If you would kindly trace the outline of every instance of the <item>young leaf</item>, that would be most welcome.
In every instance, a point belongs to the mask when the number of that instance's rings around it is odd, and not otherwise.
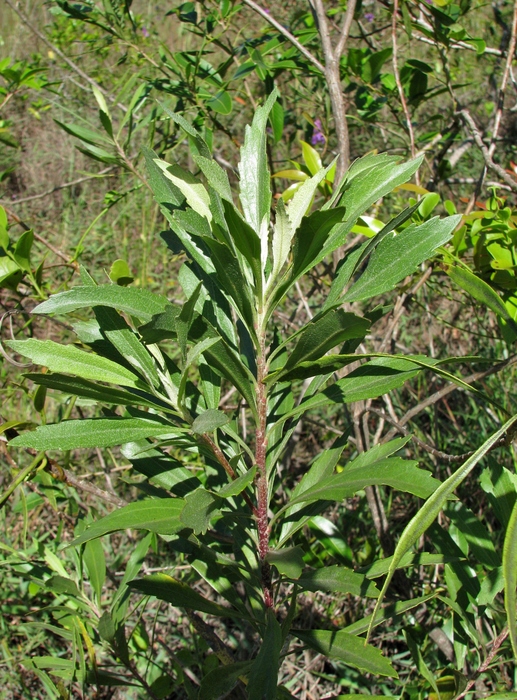
[[[192,430],[194,433],[201,434],[212,432],[226,424],[230,421],[230,418],[223,412],[216,409],[208,409],[208,410],[199,415],[194,421],[192,425]]]
[[[72,345],[61,345],[50,340],[31,339],[21,341],[6,341],[6,345],[21,355],[29,358],[32,362],[47,367],[50,371],[72,373],[81,378],[101,381],[136,388],[141,385],[141,380],[133,373],[115,362],[97,355],[83,351]]]
[[[217,496],[202,488],[198,489],[186,496],[184,507],[180,515],[181,522],[187,527],[191,528],[196,535],[205,534],[210,525],[211,520],[217,512],[221,502]]]
[[[219,195],[223,199],[230,203],[233,203],[233,199],[227,172],[214,160],[200,155],[194,154],[193,159],[200,169],[210,185]]]
[[[217,496],[221,498],[228,498],[240,494],[248,485],[252,483],[256,473],[256,468],[255,466],[222,488],[217,492]]]
[[[88,526],[79,537],[72,541],[71,546],[76,546],[113,532],[128,529],[140,529],[166,535],[174,534],[184,528],[184,524],[180,521],[179,516],[184,505],[183,499],[175,498],[167,498],[163,499],[147,499],[143,501],[138,501],[118,509]]]
[[[40,426],[35,431],[22,434],[10,441],[9,445],[40,450],[68,450],[82,448],[109,447],[144,438],[161,436],[174,433],[175,429],[169,424],[150,419],[117,417],[108,418],[96,418],[85,420],[66,420],[60,423]]]
[[[368,673],[395,678],[399,677],[391,664],[377,648],[365,644],[365,640],[361,638],[343,630],[336,631],[314,630],[303,631],[299,630],[291,630],[292,634],[313,649],[327,656],[339,659],[352,666]]]
[[[166,177],[182,192],[191,208],[200,215],[206,218],[209,223],[212,219],[212,214],[210,210],[210,197],[204,185],[197,180],[194,176],[177,165],[171,165],[160,159],[156,159],[155,163],[163,172]]]
[[[271,201],[270,175],[267,162],[266,145],[266,126],[268,117],[274,103],[279,95],[276,87],[264,105],[256,110],[251,127],[246,125],[244,144],[241,149],[241,160],[239,164],[240,184],[240,197],[245,219],[261,240],[261,262],[264,267],[267,258],[268,250],[268,231]]]

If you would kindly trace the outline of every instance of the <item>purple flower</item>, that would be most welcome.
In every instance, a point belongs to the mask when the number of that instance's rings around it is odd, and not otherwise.
[[[150,34],[147,28],[145,26],[141,28],[142,35],[146,38],[147,38],[151,35]]]
[[[316,118],[314,121],[314,129],[313,134],[311,139],[311,143],[313,146],[319,144],[325,144],[326,138],[324,134],[323,135],[321,120]]]
[[[373,22],[375,17],[374,18],[374,14],[370,12],[366,13],[365,12],[364,19],[368,22]]]

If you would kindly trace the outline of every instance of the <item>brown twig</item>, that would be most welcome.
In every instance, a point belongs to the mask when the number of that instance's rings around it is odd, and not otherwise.
[[[80,184],[84,182],[104,176],[113,170],[115,166],[111,166],[100,171],[96,175],[85,176],[69,182],[63,183],[43,192],[11,201],[10,204],[14,205],[23,203],[46,197],[60,190]]]
[[[517,0],[514,0],[513,15],[510,41],[508,48],[506,60],[498,96],[497,108],[493,128],[490,145],[487,151],[492,158],[496,147],[496,142],[501,124],[502,115],[503,115],[505,95],[508,82],[510,75],[511,67],[515,52],[517,39]]]
[[[62,252],[37,233],[34,232],[34,237],[36,240],[44,245],[56,255],[66,262],[68,263],[69,257]],[[3,204],[3,207],[10,218],[23,228],[24,232],[32,229],[8,207]]]
[[[393,71],[401,105],[404,113],[408,133],[410,140],[411,157],[414,158],[416,153],[414,131],[411,121],[411,117],[402,85],[398,68],[398,55],[397,32],[398,4],[398,0],[394,0],[392,12],[392,25],[391,29],[392,49],[392,61]],[[420,185],[418,172],[415,177],[417,185]]]
[[[470,691],[475,684],[480,675],[488,670],[490,665],[509,634],[509,630],[505,629],[494,641],[491,649],[483,663],[479,667],[475,673],[475,678],[469,680],[463,692],[457,696],[455,700],[462,700]]]
[[[345,105],[341,83],[340,70],[340,56],[338,52],[338,47],[342,52],[350,29],[350,24],[353,18],[353,9],[356,0],[349,0],[349,4],[352,8],[352,17],[346,18],[341,37],[335,51],[332,46],[326,12],[322,0],[310,0],[311,7],[316,21],[321,41],[325,64],[324,74],[327,82],[337,138],[339,158],[336,167],[334,183],[338,186],[349,165],[349,156],[350,152],[349,137]]]

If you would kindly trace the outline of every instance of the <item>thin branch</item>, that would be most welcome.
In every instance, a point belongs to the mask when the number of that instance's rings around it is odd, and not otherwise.
[[[58,56],[76,73],[84,80],[110,98],[108,99],[113,99],[106,90],[86,73],[75,63],[70,59],[38,29],[31,22],[19,6],[19,2],[15,3],[10,0],[5,0],[6,4],[17,14],[25,25]],[[124,111],[128,111],[124,105],[117,104]]]
[[[47,241],[47,240],[35,232],[33,232],[34,238],[39,242],[46,246],[50,250],[68,264],[69,257]],[[10,218],[11,218],[26,231],[32,230],[29,226],[9,208],[3,204],[3,207]]]
[[[391,29],[392,47],[392,63],[395,80],[405,118],[410,141],[411,155],[414,159],[416,152],[414,131],[411,121],[411,117],[402,85],[398,68],[398,55],[397,32],[398,4],[398,0],[394,0],[392,12],[392,25]],[[419,185],[419,179],[417,173],[416,178],[417,185]]]
[[[62,467],[54,460],[49,459],[45,469],[53,478],[77,489],[90,493],[103,501],[113,504],[119,508],[128,505],[127,501],[122,499],[117,496],[101,489],[85,480],[77,478],[68,470]]]
[[[335,49],[335,57],[337,61],[339,61],[343,53],[347,40],[348,40],[355,11],[356,5],[356,0],[348,0],[344,21],[340,37]]]
[[[286,38],[319,70],[325,75],[325,68],[311,52],[307,49],[281,24],[276,20],[263,8],[252,0],[244,0],[242,1],[262,17]]]
[[[494,640],[494,641],[491,649],[483,663],[480,666],[475,673],[475,678],[469,680],[464,691],[457,696],[456,700],[462,700],[470,691],[476,682],[477,678],[488,670],[493,660],[509,633],[508,627]]]
[[[495,151],[497,138],[501,124],[504,106],[505,95],[508,82],[510,75],[511,67],[515,52],[517,36],[517,0],[514,0],[513,15],[511,34],[502,80],[499,90],[497,107],[491,141],[488,151],[490,157],[493,157]]]
[[[114,170],[115,166],[111,166],[100,171],[96,174],[82,177],[70,182],[63,183],[41,193],[10,201],[10,205],[14,205],[46,197],[60,190],[80,184],[84,182],[104,176]]]
[[[326,12],[322,0],[309,0],[317,25],[325,61],[325,68],[324,72],[328,87],[338,146],[339,159],[337,163],[334,182],[336,187],[340,184],[341,180],[349,165],[349,157],[350,147],[345,105],[341,83],[339,56],[332,46]]]
[[[487,168],[494,171],[511,189],[512,191],[517,192],[517,181],[508,174],[504,168],[494,162],[487,147],[484,142],[477,126],[474,120],[467,109],[460,109],[459,114],[470,131],[475,142],[482,154]]]

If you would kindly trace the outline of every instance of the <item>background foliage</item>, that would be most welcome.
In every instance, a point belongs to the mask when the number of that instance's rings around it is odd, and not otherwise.
[[[256,110],[276,86],[280,94],[267,123],[266,150],[274,201],[290,202],[297,189],[340,155],[313,193],[315,211],[329,200],[346,162],[376,151],[424,161],[411,182],[387,191],[362,213],[342,246],[293,286],[274,319],[285,335],[296,333],[320,311],[333,276],[333,267],[405,208],[417,204],[410,221],[421,225],[436,215],[462,215],[450,243],[392,291],[382,289],[383,314],[358,346],[358,352],[426,355],[430,363],[452,357],[472,358],[446,368],[456,379],[425,370],[389,394],[310,414],[297,424],[280,462],[282,497],[287,499],[310,464],[330,451],[336,437],[348,432],[338,469],[372,447],[412,434],[401,455],[417,460],[443,482],[515,412],[513,348],[517,304],[515,276],[515,85],[513,71],[517,16],[513,5],[436,2],[305,3],[299,0],[271,6],[229,2],[160,3],[104,1],[27,3],[8,0],[0,8],[0,199],[6,213],[0,220],[0,277],[4,340],[32,338],[64,343],[93,341],[86,311],[75,312],[74,318],[32,315],[33,308],[51,295],[88,283],[87,270],[98,284],[158,293],[179,307],[186,299],[177,274],[185,259],[180,249],[168,250],[159,234],[167,226],[153,195],[145,162],[145,148],[195,174],[199,167],[188,124],[197,130],[237,191],[239,151]],[[188,546],[175,548],[168,538],[131,529],[67,548],[93,522],[127,504],[162,497],[161,485],[132,469],[130,455],[108,444],[50,453],[52,458],[2,443],[2,651],[0,692],[6,697],[196,697],[203,678],[222,666],[218,639],[244,663],[257,656],[260,640],[232,621],[196,615],[130,591],[127,584],[138,576],[169,572],[213,604],[219,603]],[[394,578],[388,593],[401,615],[374,629],[371,640],[390,660],[399,678],[371,674],[323,653],[300,636],[283,659],[278,681],[293,698],[324,698],[348,693],[389,695],[406,698],[511,695],[516,680],[506,618],[513,601],[502,593],[512,554],[513,511],[516,489],[513,446],[490,452],[448,501]],[[349,567],[373,580],[385,575],[398,538],[423,502],[386,486],[354,495],[309,519],[298,535],[305,568]],[[5,343],[2,371],[3,434],[9,438],[33,425],[104,416],[90,396],[50,391]],[[373,611],[374,598],[355,593],[308,589],[299,597],[295,628],[366,632],[363,619]],[[219,408],[234,417],[245,410],[238,396],[224,380]],[[204,456],[195,454],[189,468],[199,475]],[[180,447],[167,448],[171,460],[180,459]],[[480,393],[457,388],[461,378]]]

